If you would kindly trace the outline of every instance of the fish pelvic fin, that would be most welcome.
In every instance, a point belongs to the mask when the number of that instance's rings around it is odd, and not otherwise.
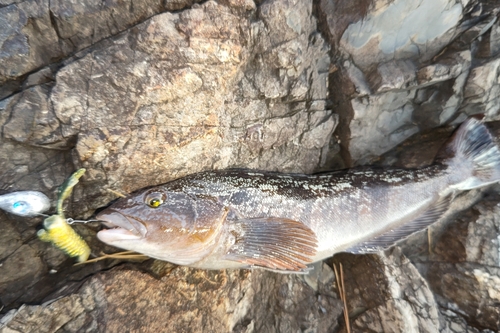
[[[428,208],[424,214],[409,222],[397,228],[389,230],[372,239],[355,245],[343,251],[358,254],[380,252],[392,246],[398,242],[409,237],[411,235],[426,228],[441,218],[441,217],[448,209],[452,200],[452,195],[445,196],[447,197],[442,198]]]
[[[461,125],[449,141],[438,154],[436,161],[449,165],[452,170],[461,170],[460,175],[452,185],[453,188],[460,190],[468,190],[480,187],[500,181],[500,151],[489,131],[481,120],[474,118],[469,118]]]
[[[232,233],[235,238],[234,244],[229,249],[224,259],[239,262],[248,265],[249,268],[262,268],[273,271],[283,273],[306,273],[310,268],[306,265],[312,262],[317,250],[317,239],[315,233],[303,223],[285,218],[268,217],[264,218],[243,219],[235,222],[235,228]]]

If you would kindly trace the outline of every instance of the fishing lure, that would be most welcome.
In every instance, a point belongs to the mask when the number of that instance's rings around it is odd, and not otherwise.
[[[85,167],[76,171],[60,186],[58,194],[57,209],[57,214],[63,216],[64,216],[63,209],[63,203],[71,194],[74,186],[78,183],[80,179],[86,171]]]
[[[73,257],[77,257],[78,262],[83,262],[87,260],[91,251],[87,244],[71,227],[61,215],[52,215],[44,220],[44,229],[39,230],[37,234],[41,241],[50,242],[70,256]]]
[[[80,177],[85,173],[86,169],[79,169],[70,176],[61,186],[58,194],[57,209],[57,214],[50,216],[43,221],[44,229],[39,230],[37,234],[42,241],[49,242],[72,257],[77,257],[78,262],[83,262],[87,260],[91,251],[87,244],[70,226],[64,216],[63,205],[64,200],[70,196],[73,188],[78,182]]]
[[[36,191],[19,191],[1,195],[0,196],[0,209],[4,210],[10,213],[20,216],[27,217],[31,217],[39,215],[43,215],[42,213],[46,211],[50,208],[50,201],[48,197],[44,194],[40,192]]]

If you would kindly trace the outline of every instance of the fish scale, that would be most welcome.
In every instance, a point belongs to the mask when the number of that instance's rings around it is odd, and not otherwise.
[[[378,221],[399,220],[413,210],[418,211],[431,204],[421,199],[415,201],[415,194],[409,199],[404,193],[420,193],[421,198],[428,197],[444,186],[437,181],[439,173],[441,182],[446,182],[446,168],[440,165],[423,169],[409,170],[401,170],[381,169],[369,170],[366,177],[361,168],[344,173],[342,177],[324,176],[300,176],[299,180],[280,183],[281,175],[272,173],[262,174],[249,173],[241,170],[213,172],[201,175],[206,183],[204,190],[217,197],[226,197],[229,192],[234,194],[221,202],[225,205],[231,206],[238,215],[248,218],[256,218],[268,216],[278,216],[301,221],[313,230],[318,230],[318,249],[319,255],[331,248],[332,240],[337,240],[339,245],[334,251],[340,251],[350,247],[352,243],[346,243],[345,239],[354,238],[353,242],[366,240],[372,235]],[[189,182],[182,189],[187,193],[199,191],[188,186]],[[275,184],[272,191],[266,186],[262,186],[264,182]],[[354,221],[347,227],[343,224],[344,220]],[[330,222],[326,228],[322,227],[325,220]],[[321,195],[318,194],[318,183],[321,187]],[[364,186],[364,182],[370,182],[371,186]],[[369,211],[361,210],[364,205]],[[368,229],[366,225],[374,225]]]

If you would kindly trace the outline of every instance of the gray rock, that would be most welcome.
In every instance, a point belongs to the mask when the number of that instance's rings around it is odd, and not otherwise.
[[[37,1],[32,1],[28,0],[17,3],[13,3],[0,8],[0,44],[2,48],[2,52],[0,52],[0,83],[3,87],[0,90],[0,98],[8,95],[13,91],[18,89],[17,85],[24,75],[55,60],[62,52],[58,39],[57,33],[53,28],[49,12],[49,0]]]
[[[51,109],[47,96],[51,86],[43,85],[39,85],[28,89],[8,99],[5,112],[11,115],[3,126],[3,134],[4,138],[27,144],[34,146],[42,146],[54,148],[64,148],[66,143],[61,134],[59,126],[59,122]]]
[[[447,333],[493,333],[494,331],[486,329],[480,330],[474,327],[468,325],[465,319],[451,310],[442,310],[440,318],[441,320],[441,327],[440,332]]]
[[[192,5],[197,0],[150,0],[131,3],[116,1],[101,2],[92,0],[75,2],[61,1],[38,1],[27,0],[23,1],[9,1],[1,3],[0,12],[0,43],[2,47],[0,67],[0,98],[6,96],[19,89],[26,75],[33,71],[58,61],[99,41],[117,34],[154,15],[167,10],[179,10]]]
[[[349,150],[350,158],[354,164],[367,164],[419,131],[441,125],[455,118],[462,100],[471,62],[470,51],[463,51],[458,53],[453,53],[442,58],[439,62],[417,69],[416,64],[409,60],[399,60],[380,64],[375,71],[364,74],[353,75],[353,64],[349,64],[348,71],[348,76],[356,88],[357,93],[344,95],[338,98],[346,101],[345,111],[339,111],[341,115],[346,114],[351,119],[349,125],[349,138],[342,145]],[[375,140],[366,140],[367,136]],[[339,94],[338,90],[332,93]]]
[[[86,195],[100,196],[92,210],[112,199],[111,195],[104,191],[108,186],[123,192],[129,192],[150,183],[159,183],[210,167],[222,168],[237,165],[286,171],[310,172],[320,165],[322,153],[336,125],[335,117],[320,103],[326,99],[326,81],[329,61],[324,43],[319,35],[310,40],[310,36],[314,31],[314,19],[306,14],[312,11],[311,3],[304,7],[305,21],[294,21],[291,6],[271,2],[259,12],[264,19],[251,24],[246,18],[232,14],[229,8],[209,2],[194,9],[177,14],[161,14],[115,38],[110,46],[90,54],[62,68],[58,73],[50,97],[56,116],[61,122],[60,130],[64,138],[78,137],[75,152],[75,162],[87,168],[87,182],[99,182],[99,187],[87,189]],[[292,21],[282,22],[280,17],[267,15],[278,8],[289,14]],[[284,44],[272,38],[284,38],[278,28],[288,26],[288,41]],[[243,71],[247,64],[256,60],[256,67],[251,76]],[[246,33],[250,30],[253,35],[270,38],[254,40]],[[247,99],[249,85],[255,90],[254,95]],[[306,153],[304,160],[295,158],[298,152]],[[195,156],[206,156],[202,162]],[[241,42],[249,38],[249,46]],[[239,110],[234,118],[233,110]]]
[[[345,273],[345,281],[349,312],[353,318],[351,324],[352,332],[437,332],[439,328],[438,308],[433,295],[428,285],[411,262],[396,248],[385,253],[378,255],[357,256],[351,255],[336,255],[334,260],[343,264]]]
[[[80,167],[88,169],[66,206],[66,216],[86,218],[116,197],[108,189],[127,193],[142,187],[158,184],[201,170],[240,167],[308,173],[369,163],[415,167],[428,163],[456,125],[472,114],[485,113],[487,121],[498,120],[499,7],[493,1],[342,1],[227,0],[202,2],[187,0],[129,2],[0,0],[0,191],[40,190],[55,200],[57,188],[71,172]],[[40,242],[35,235],[41,219],[22,219],[0,214],[0,297],[5,315],[0,324],[2,332],[122,332],[125,320],[130,330],[160,331],[167,326],[178,331],[291,332],[319,332],[346,331],[331,268],[326,264],[306,278],[255,271],[198,271],[154,261],[124,264],[112,270],[121,261],[111,260],[77,267],[52,245]],[[342,262],[345,269],[349,316],[353,331],[484,332],[499,331],[498,292],[499,271],[497,187],[458,196],[445,220],[399,244],[404,254],[397,248],[376,256],[337,255],[331,262]],[[74,228],[89,242],[94,255],[114,251],[95,240],[96,225],[79,225]],[[461,213],[489,193],[493,197]]]
[[[472,69],[464,89],[464,101],[460,110],[468,115],[472,115],[480,113],[484,113],[488,120],[499,120],[499,105],[500,87],[498,80],[500,61],[499,59],[494,59]]]
[[[44,333],[55,332],[59,332],[59,329],[76,318],[85,311],[80,295],[72,295],[58,300],[37,306],[23,306],[17,310],[12,310],[3,317],[0,321],[0,333],[13,333],[36,332]]]
[[[438,302],[442,308],[452,311],[467,319],[467,322],[495,331],[500,330],[500,310],[498,306],[500,299],[500,293],[498,287],[500,280],[500,261],[499,256],[500,248],[498,236],[500,209],[497,204],[499,198],[496,194],[488,200],[477,204],[467,212],[459,215],[458,220],[453,222],[438,238],[430,262],[422,266],[431,287],[436,294]]]
[[[422,0],[417,2],[395,1],[390,2],[379,1],[371,9],[363,20],[351,23],[343,33],[340,43],[341,47],[351,56],[356,64],[364,69],[373,64],[382,63],[391,60],[417,59],[422,62],[429,60],[453,40],[460,32],[460,22],[463,12],[462,4],[445,0],[436,1],[432,0]]]
[[[33,286],[40,278],[47,271],[41,259],[37,255],[35,251],[28,245],[21,245],[2,262],[0,269],[5,273],[0,276],[0,291],[2,303],[9,304],[16,300],[24,291],[25,289]]]
[[[253,2],[235,2],[222,3],[208,2],[180,12],[157,15],[111,38],[99,41],[109,33],[116,34],[120,29],[99,26],[114,5],[96,8],[96,4],[52,2],[60,40],[76,39],[82,43],[92,43],[92,47],[60,63],[60,68],[46,67],[28,77],[21,92],[12,95],[0,102],[1,145],[0,164],[3,170],[1,188],[5,190],[39,189],[54,199],[57,188],[75,167],[86,167],[87,172],[75,189],[66,214],[71,217],[88,216],[115,197],[107,189],[129,192],[149,184],[155,184],[204,169],[242,166],[273,170],[310,172],[323,166],[329,153],[331,137],[338,119],[327,106],[328,48],[316,29],[316,22],[312,15],[312,2],[286,4],[279,1],[269,2],[257,10]],[[2,295],[2,302],[8,307],[32,299],[39,301],[61,284],[65,274],[84,276],[108,266],[68,269],[69,261],[49,244],[39,242],[34,236],[40,220],[36,220],[22,231],[16,230],[9,233],[3,256],[8,263],[23,254],[38,261],[32,270],[18,270],[17,274],[23,274],[23,290],[8,273],[0,286],[10,293]],[[90,242],[96,255],[104,248],[95,239],[95,232],[78,225],[77,230]],[[37,255],[25,250],[12,257],[19,238],[27,239]],[[85,12],[91,14],[85,24],[99,27],[93,40],[82,25]],[[63,34],[63,29],[80,31],[71,38]],[[276,94],[267,86],[273,81]],[[294,10],[297,5],[302,8],[298,16]]]
[[[490,78],[495,76],[495,52],[479,52],[478,47],[486,43],[495,48],[495,19],[496,7],[475,6],[476,2],[459,3],[444,1],[421,1],[410,4],[403,1],[388,2],[380,1],[367,8],[365,3],[359,3],[356,8],[324,0],[319,4],[322,27],[331,42],[338,50],[337,68],[330,80],[339,82],[330,85],[330,96],[336,102],[341,124],[346,123],[337,133],[341,142],[341,152],[347,166],[371,163],[379,156],[419,131],[440,126],[446,123],[460,123],[469,115],[485,112],[490,120],[497,119],[498,109],[495,105],[496,87]],[[474,57],[486,56],[493,57],[474,63]],[[433,14],[422,15],[428,9]]]

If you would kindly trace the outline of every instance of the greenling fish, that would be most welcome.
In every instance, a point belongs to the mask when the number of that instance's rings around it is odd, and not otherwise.
[[[283,272],[302,272],[307,270],[307,264],[327,258],[338,252],[366,253],[379,251],[435,222],[448,208],[450,202],[456,193],[488,185],[500,181],[500,152],[482,121],[471,118],[464,122],[438,155],[433,165],[419,169],[373,168],[359,168],[317,175],[284,174],[242,170],[209,171],[191,175],[156,187],[141,190],[115,203],[97,215],[110,229],[101,230],[97,236],[104,243],[177,264],[206,269],[245,268],[261,268]]]
[[[5,194],[0,196],[0,209],[4,210],[10,213],[20,216],[27,217],[31,217],[35,216],[40,215],[45,212],[50,208],[50,201],[48,197],[44,194],[40,192],[36,191],[19,191]]]

